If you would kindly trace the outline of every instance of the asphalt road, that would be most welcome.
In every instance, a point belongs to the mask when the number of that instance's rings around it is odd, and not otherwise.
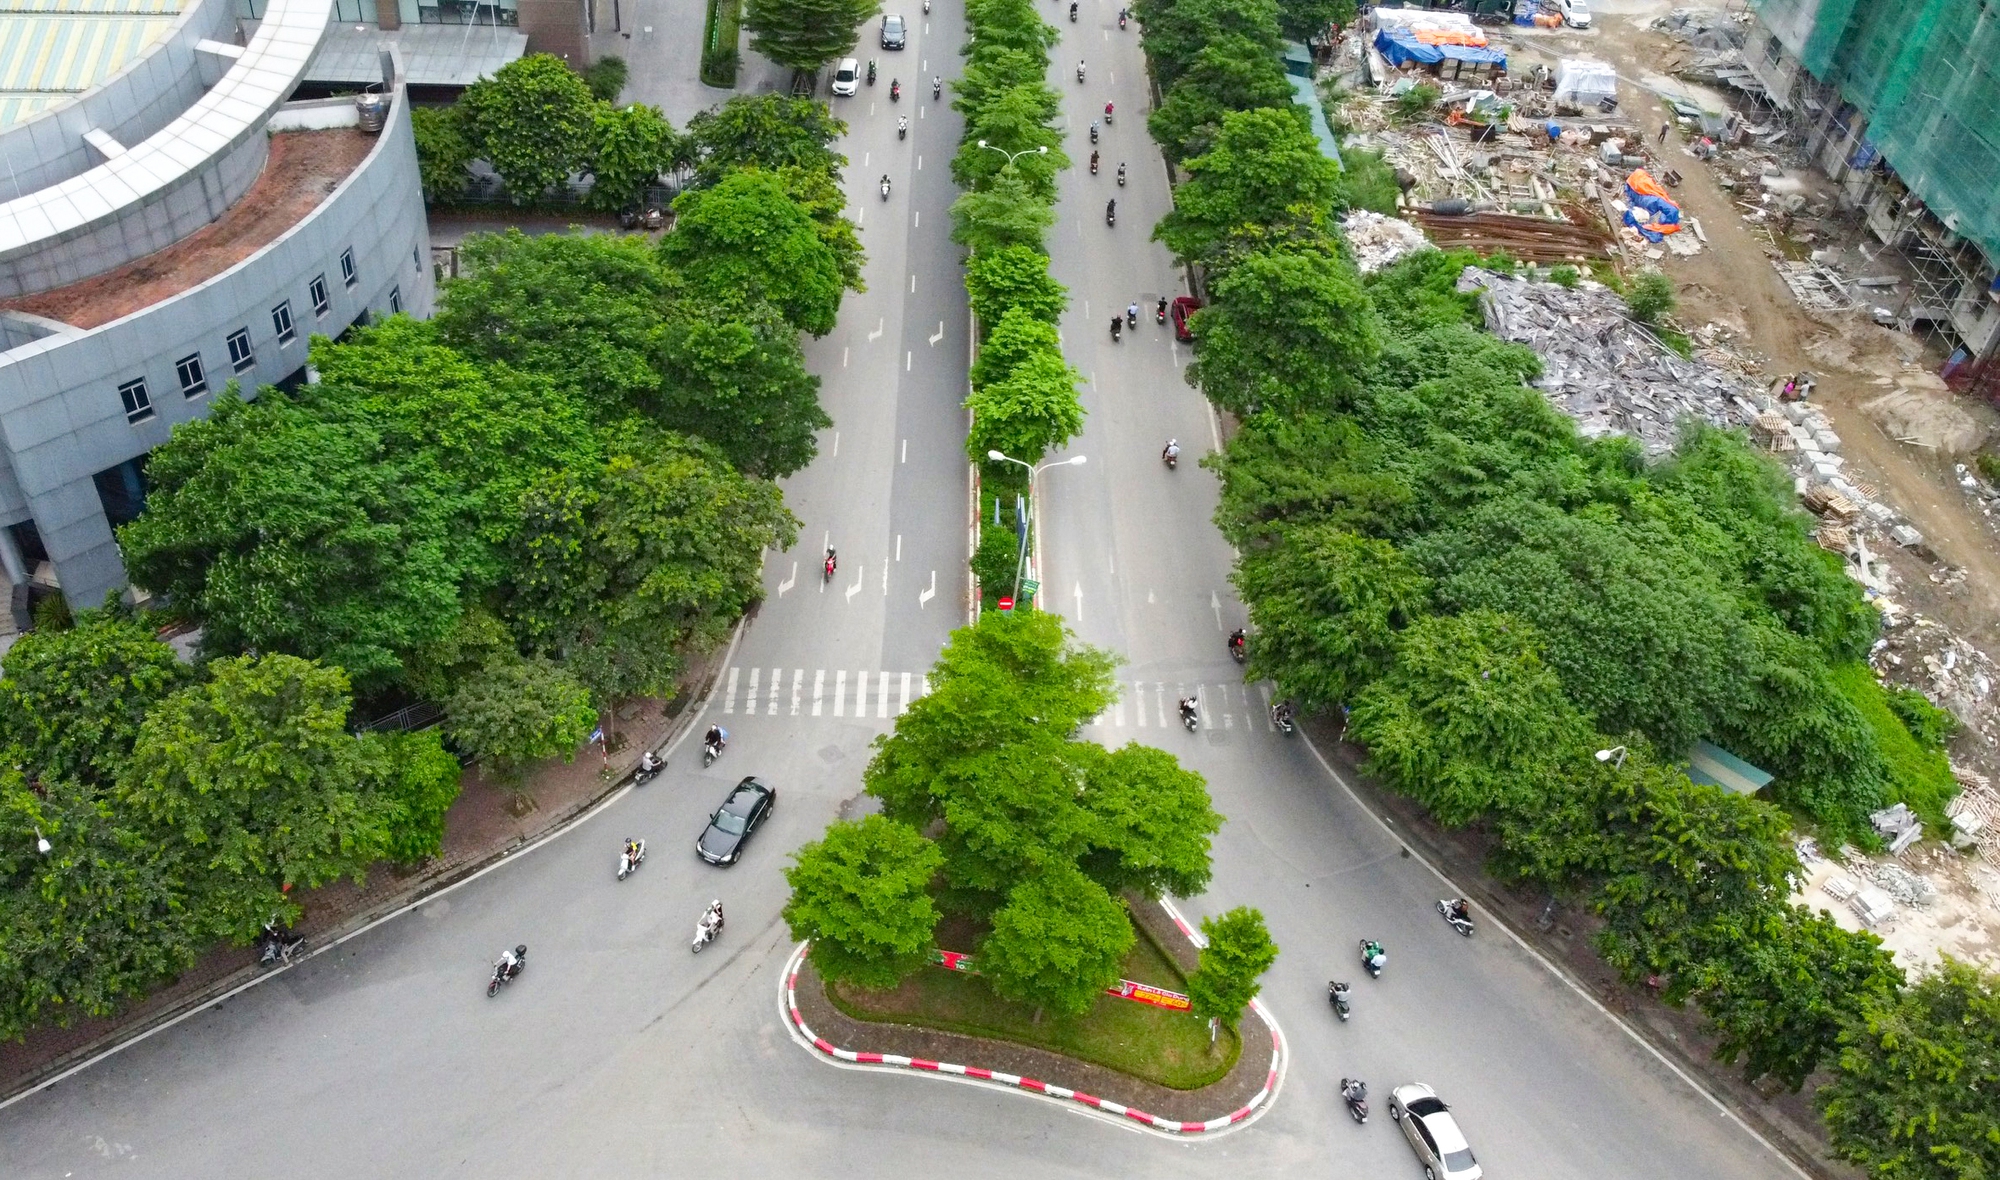
[[[1137,31],[1118,33],[1112,4],[1087,0],[1055,57],[1084,162],[1089,112],[1118,103],[1102,176],[1066,176],[1052,254],[1076,301],[1064,327],[1072,360],[1090,376],[1084,465],[1044,476],[1047,599],[1089,640],[1125,654],[1128,693],[1093,732],[1103,741],[1153,740],[1206,774],[1227,824],[1217,840],[1214,888],[1184,907],[1195,916],[1246,903],[1262,907],[1283,950],[1264,992],[1293,1046],[1289,1079],[1270,1114],[1241,1131],[1204,1143],[1170,1142],[1024,1098],[923,1077],[835,1071],[789,1042],[775,991],[790,943],[780,918],[785,854],[856,808],[869,743],[923,687],[923,672],[963,612],[966,487],[961,403],[968,344],[956,249],[948,242],[949,160],[959,121],[919,80],[954,72],[962,29],[944,3],[885,64],[881,83],[838,105],[853,126],[847,182],[870,254],[866,293],[850,297],[837,330],[808,349],[835,421],[816,464],[786,484],[802,541],[767,564],[769,599],[746,629],[710,709],[734,743],[707,771],[683,748],[660,779],[484,875],[0,1112],[0,1174],[26,1177],[858,1175],[929,1170],[1004,1177],[1417,1175],[1411,1156],[1385,1117],[1356,1128],[1337,1106],[1337,1078],[1358,1072],[1383,1100],[1391,1084],[1417,1077],[1439,1086],[1493,1178],[1786,1177],[1789,1168],[1492,927],[1468,942],[1448,932],[1430,908],[1444,888],[1333,781],[1304,745],[1269,731],[1258,692],[1239,683],[1223,637],[1242,617],[1226,582],[1230,553],[1210,525],[1214,480],[1192,462],[1213,438],[1205,405],[1178,375],[1186,357],[1146,315],[1135,337],[1109,344],[1110,309],[1178,290],[1166,255],[1145,236],[1169,200],[1164,172],[1145,142]],[[776,815],[732,870],[701,865],[689,845],[735,778],[754,772],[781,791]],[[491,958],[518,941],[530,945],[528,970],[495,1000],[483,994]],[[710,896],[726,901],[730,922],[719,943],[698,957],[686,950],[695,919]],[[1324,1007],[1324,980],[1336,974],[1356,983],[1356,1018],[1339,1026]],[[1193,736],[1172,726],[1172,698],[1200,686],[1209,726]],[[646,836],[652,856],[631,881],[613,880],[620,839]],[[1376,982],[1355,968],[1356,939],[1385,939],[1391,965]],[[1119,158],[1133,165],[1115,230],[1101,218]],[[1169,475],[1156,458],[1166,436],[1179,436],[1189,461]],[[820,578],[820,549],[829,539],[842,555],[835,579]],[[895,139],[894,114],[913,115],[909,141]],[[886,102],[889,76],[906,82],[902,104]],[[1074,84],[1076,56],[1090,61],[1088,87]]]

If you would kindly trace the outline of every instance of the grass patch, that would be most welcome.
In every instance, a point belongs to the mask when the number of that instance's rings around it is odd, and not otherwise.
[[[1397,216],[1399,212],[1397,201],[1400,194],[1393,165],[1388,164],[1383,153],[1372,149],[1348,148],[1342,151],[1341,192],[1348,206],[1364,209],[1387,216]]]
[[[1685,359],[1692,359],[1692,339],[1687,335],[1677,330],[1655,324],[1651,329],[1664,345]]]
[[[1934,831],[1948,831],[1944,808],[1959,789],[1943,753],[1920,743],[1898,717],[1885,690],[1865,663],[1855,662],[1834,667],[1832,674],[1837,687],[1860,711],[1873,732],[1886,769],[1890,802],[1904,802]]]
[[[908,1024],[1027,1045],[1096,1064],[1176,1090],[1195,1090],[1221,1080],[1235,1064],[1242,1050],[1239,1035],[1225,1027],[1211,1049],[1206,1023],[1188,1012],[1174,1012],[1108,996],[1100,997],[1089,1013],[1073,1018],[1046,1015],[1037,1023],[1033,1007],[998,998],[980,977],[929,966],[894,989],[880,993],[845,987],[828,987],[829,1000],[848,1017],[866,1022]],[[1141,927],[1122,968],[1125,978],[1183,992],[1186,979],[1166,954]]]
[[[738,42],[743,0],[709,0],[699,76],[704,84],[720,88],[733,88],[736,84],[739,62]]]

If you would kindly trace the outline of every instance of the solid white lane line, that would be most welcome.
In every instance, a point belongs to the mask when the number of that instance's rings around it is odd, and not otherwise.
[[[907,450],[908,438],[901,439],[899,463],[907,463]]]
[[[902,537],[901,533],[896,535],[895,556],[895,561],[899,563],[901,559]]]

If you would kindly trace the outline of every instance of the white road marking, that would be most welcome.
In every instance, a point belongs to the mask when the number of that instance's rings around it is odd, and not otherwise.
[[[907,463],[907,450],[908,438],[901,439],[899,463]]]
[[[931,570],[931,578],[930,587],[926,590],[920,593],[919,600],[920,609],[926,606],[928,601],[935,596],[936,570]]]
[[[911,682],[911,674],[903,671],[900,678],[900,691],[897,712],[899,716],[909,709]]]
[[[801,707],[801,696],[804,674],[804,669],[795,669],[791,690],[790,707],[790,715],[795,716],[799,715]]]
[[[1165,697],[1164,684],[1160,682],[1155,682],[1155,691],[1158,713],[1158,723],[1161,728],[1168,728],[1167,715],[1165,711]]]
[[[882,590],[885,597],[888,593],[889,571],[889,562],[883,563],[882,586]]]
[[[1148,727],[1147,717],[1144,686],[1142,682],[1134,682],[1134,711],[1137,727]]]
[[[854,717],[861,718],[867,715],[867,701],[868,673],[865,669],[857,672],[857,679]]]
[[[910,293],[914,294],[916,290],[916,277],[913,272],[910,277]]]
[[[923,158],[921,154],[918,154],[916,162],[916,169],[921,171]]]
[[[871,342],[883,335],[885,330],[885,318],[878,318],[878,327],[873,331],[869,333],[867,338]]]
[[[895,548],[895,561],[899,563],[901,560],[902,535],[897,533]]]
[[[837,718],[845,716],[846,692],[847,672],[839,669],[836,673],[836,680],[833,715]]]
[[[825,674],[825,669],[816,669],[814,677],[811,715],[817,717],[822,715],[822,702]]]
[[[1215,615],[1218,632],[1223,631],[1223,624],[1220,609],[1219,595],[1212,590],[1211,597],[1211,603],[1212,609]]]
[[[843,349],[843,354],[842,367],[845,368],[849,366],[849,348],[844,346]]]
[[[738,684],[739,668],[732,666],[729,670],[723,713],[728,714],[733,714],[735,709],[735,696]]]
[[[834,433],[831,451],[830,458],[838,456],[840,441],[840,433],[837,429]]]
[[[929,339],[929,343],[934,346],[944,338],[944,322],[940,319],[937,330]]]
[[[1075,584],[1073,596],[1075,601],[1076,616],[1075,621],[1080,624],[1083,619],[1083,594],[1080,581]]]
[[[798,563],[794,560],[790,576],[778,587],[778,593],[780,597],[795,586],[798,568]]]
[[[1275,723],[1271,716],[1272,698],[1270,685],[1259,684],[1259,691],[1263,706],[1268,731],[1272,732],[1276,731]]]
[[[761,669],[756,667],[751,667],[744,711],[746,715],[754,715],[757,711],[760,681]]]
[[[768,691],[766,715],[776,715],[778,710],[778,696],[780,691],[782,676],[782,668],[772,668]]]
[[[921,214],[920,210],[913,211],[913,228],[920,228],[920,220]]]
[[[856,582],[846,590],[846,598],[849,602],[859,591],[863,585],[865,569],[865,563],[856,567]]]
[[[890,688],[889,683],[889,673],[878,673],[877,718],[885,718],[889,716],[888,705]]]
[[[906,372],[911,371],[913,360],[913,352],[906,352]]]

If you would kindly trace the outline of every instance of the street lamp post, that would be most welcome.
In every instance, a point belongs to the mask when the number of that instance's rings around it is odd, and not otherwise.
[[[1063,459],[1049,462],[1038,467],[1027,462],[1006,455],[996,450],[989,450],[986,457],[990,460],[1007,462],[1022,466],[1029,471],[1029,503],[1034,503],[1035,478],[1040,472],[1056,466],[1080,466],[1086,462],[1086,456],[1080,454]],[[1014,596],[1018,601],[1025,554],[1017,559],[1016,579],[1014,586]],[[982,140],[980,146],[986,146]]]
[[[983,149],[996,151],[1007,157],[1009,165],[1015,163],[1019,156],[1028,154],[1045,155],[1049,150],[1047,146],[1043,145],[1033,149],[1025,149],[1019,152],[1010,152],[982,140],[977,141],[977,146]]]
[[[1601,763],[1612,762],[1615,758],[1614,769],[1621,769],[1629,751],[1626,746],[1621,745],[1610,748],[1595,751],[1595,759]]]

